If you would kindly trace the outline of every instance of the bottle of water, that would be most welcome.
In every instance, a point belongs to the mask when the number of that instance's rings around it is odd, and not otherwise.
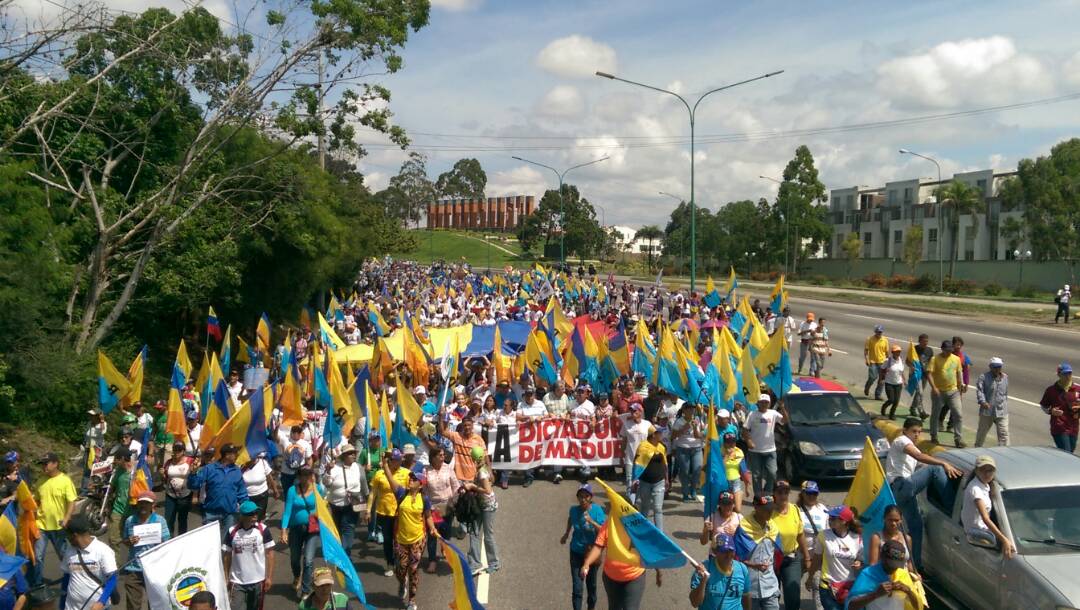
[[[1052,541],[1056,540],[1055,539],[1054,528],[1054,518],[1055,517],[1051,516],[1047,518],[1048,535],[1048,539]]]

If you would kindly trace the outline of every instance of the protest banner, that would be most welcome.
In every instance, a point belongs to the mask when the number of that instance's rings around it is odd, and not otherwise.
[[[615,417],[598,420],[594,426],[588,419],[551,419],[534,422],[494,425],[483,429],[481,433],[485,440],[494,470],[524,470],[544,466],[586,466],[595,467],[621,464],[622,454],[622,441],[619,435],[622,428],[622,421]]]
[[[229,610],[229,603],[221,551],[221,536],[218,522],[212,522],[199,528],[185,533],[157,546],[140,556],[150,608],[157,610],[186,610],[192,596],[203,590],[211,591],[216,597],[218,610]]]

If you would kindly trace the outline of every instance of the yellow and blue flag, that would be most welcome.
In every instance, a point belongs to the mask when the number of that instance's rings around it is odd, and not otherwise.
[[[600,479],[594,481],[605,491],[609,503],[608,518],[603,527],[609,527],[606,551],[609,559],[630,565],[648,569],[670,569],[685,566],[687,559],[685,552],[669,537],[621,496]]]
[[[708,276],[705,289],[704,302],[710,308],[715,308],[721,304],[721,298],[714,284],[712,276]]]
[[[439,536],[438,541],[443,551],[444,556],[452,571],[453,593],[453,598],[448,607],[454,610],[485,610],[485,607],[477,599],[474,580],[468,568],[468,562],[463,553],[451,543]]]
[[[375,387],[382,388],[387,374],[393,369],[393,360],[389,348],[382,336],[376,336],[374,342],[370,364],[370,370],[373,384]]]
[[[751,356],[750,350],[743,350],[740,362],[741,389],[743,396],[743,403],[749,407],[756,404],[761,393],[761,388],[758,378],[758,374]],[[776,334],[784,334],[781,332]]]
[[[654,373],[656,357],[656,348],[651,339],[649,331],[643,320],[639,319],[635,327],[635,346],[631,364],[633,372],[640,373],[650,380],[654,379]]]
[[[203,426],[200,438],[200,449],[205,449],[231,415],[230,396],[215,353],[210,352],[209,363],[210,370],[206,386],[201,390],[203,399],[207,404],[202,426]]]
[[[512,382],[510,369],[511,365],[510,358],[504,354],[501,330],[497,322],[494,332],[491,362],[494,369],[497,383],[504,382],[508,384]]]
[[[529,370],[536,376],[544,380],[548,384],[554,384],[558,379],[558,370],[553,348],[548,333],[541,327],[542,321],[529,335],[526,346],[525,355]]]
[[[0,514],[0,550],[8,554],[14,555],[19,553],[18,544],[18,503],[13,501],[8,503],[2,514]]]
[[[654,445],[646,439],[639,444],[632,469],[632,480],[638,480],[654,457],[660,456],[666,468],[668,463],[667,453],[665,446],[661,443]]]
[[[422,421],[423,411],[416,401],[409,388],[405,387],[400,375],[396,381],[396,413],[391,440],[394,446],[402,447],[406,444],[412,444],[420,447],[420,440],[417,436],[417,432]]]
[[[267,315],[264,311],[259,319],[256,330],[256,336],[257,350],[263,354],[269,354],[271,346],[271,324]]]
[[[152,474],[147,461],[147,453],[150,442],[151,434],[151,428],[144,428],[143,437],[140,439],[141,445],[137,459],[136,466],[131,478],[129,488],[129,505],[135,505],[140,495],[150,491],[153,479]]]
[[[349,592],[356,596],[360,603],[366,608],[374,609],[367,604],[364,588],[353,564],[342,545],[340,535],[334,523],[328,504],[319,492],[315,489],[316,516],[318,521],[321,546],[324,561],[334,567],[338,572],[338,578]]]
[[[15,501],[10,504],[17,503],[19,507],[18,526],[19,553],[33,563],[35,559],[34,544],[42,535],[37,525],[37,517],[38,505],[31,492],[26,480],[20,480],[15,493]]]
[[[727,302],[731,303],[734,298],[734,292],[737,288],[738,284],[734,268],[731,266],[726,286],[725,284],[724,290]]]
[[[720,493],[729,490],[729,485],[723,460],[722,440],[716,427],[715,414],[716,408],[710,406],[707,410],[707,427],[704,447],[703,466],[700,485],[704,498],[703,516],[708,519],[716,510]]]
[[[5,553],[0,553],[0,589],[4,588],[11,579],[16,578],[16,574],[20,572],[22,566],[28,562],[27,558],[20,557]]]
[[[730,410],[734,405],[734,396],[740,387],[735,376],[731,361],[731,356],[728,345],[719,332],[714,327],[713,332],[713,354],[705,374],[705,391],[713,408],[726,408]]]
[[[302,410],[302,378],[295,350],[290,350],[288,356],[287,371],[282,384],[282,389],[277,400],[282,413],[282,425],[287,426],[297,425],[303,423]]]
[[[585,382],[595,387],[599,385],[599,376],[598,349],[590,333],[583,331],[581,326],[575,326],[569,337],[569,342],[565,349],[563,368],[563,378],[568,386],[576,383]]]
[[[555,349],[560,352],[562,346],[573,331],[575,327],[573,323],[567,319],[560,305],[553,295],[549,300],[547,305],[544,319],[545,325],[550,331],[554,333],[556,340]]]
[[[141,401],[141,395],[146,363],[148,355],[148,348],[145,344],[128,368],[127,379],[130,385],[130,388],[126,395],[122,398],[120,403],[123,408],[127,408],[136,403]]]
[[[886,478],[884,470],[870,438],[866,437],[860,462],[849,490],[843,502],[855,511],[862,526],[864,552],[868,552],[872,535],[883,530],[885,509],[896,502]]]
[[[390,335],[391,329],[374,303],[368,303],[368,318],[372,325],[378,337],[385,337]]]
[[[907,382],[906,389],[908,393],[913,395],[917,392],[923,378],[924,373],[921,361],[915,349],[914,343],[910,339],[906,357],[906,361],[911,371]]]
[[[328,323],[321,313],[318,313],[319,333],[320,338],[323,344],[334,350],[344,349],[346,346],[345,342],[342,340]]]
[[[848,592],[847,599],[851,600],[877,591],[883,583],[888,582],[903,584],[913,593],[909,595],[901,591],[895,591],[889,596],[904,596],[903,610],[921,610],[928,607],[925,590],[921,580],[913,579],[909,571],[905,568],[900,568],[894,571],[891,575],[886,573],[880,562],[862,569]],[[900,605],[893,605],[894,599],[885,602],[887,608],[900,608]]]
[[[170,379],[170,385],[168,395],[168,400],[166,426],[166,432],[172,435],[176,440],[185,441],[188,437],[181,393],[187,382],[191,369],[191,362],[188,356],[185,343],[181,339]]]
[[[131,386],[127,378],[119,372],[108,357],[99,349],[98,354],[98,401],[102,412],[107,414],[115,408],[123,397],[129,393]]]
[[[782,398],[788,394],[793,383],[792,372],[787,342],[782,331],[777,331],[771,338],[765,348],[758,353],[754,360],[754,364],[761,378],[770,389],[772,389],[777,398]]]
[[[231,371],[232,362],[231,359],[231,323],[226,329],[219,353],[219,364],[223,372],[227,374]]]
[[[263,390],[254,393],[243,403],[222,427],[211,443],[218,450],[227,443],[235,445],[240,449],[236,463],[241,466],[260,453],[269,451],[269,445],[266,434],[267,406],[273,403],[273,388],[267,385]]]
[[[771,302],[770,305],[772,312],[779,316],[787,300],[787,294],[784,288],[784,284],[785,276],[781,274],[778,278],[770,295]]]
[[[607,345],[608,357],[620,375],[625,375],[630,373],[630,360],[624,322],[621,317],[614,333],[607,338]]]

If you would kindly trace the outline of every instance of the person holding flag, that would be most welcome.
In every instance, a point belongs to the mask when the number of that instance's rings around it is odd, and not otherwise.
[[[426,536],[438,537],[432,516],[430,499],[422,491],[428,480],[421,466],[417,465],[414,470],[408,471],[407,486],[402,485],[394,478],[388,479],[398,504],[395,518],[396,524],[394,534],[395,575],[399,583],[398,594],[408,610],[416,610],[417,606],[415,600],[419,585],[419,567],[426,544]]]
[[[750,571],[745,564],[735,559],[736,546],[732,536],[722,532],[715,539],[711,547],[708,560],[696,566],[694,575],[691,579],[689,600],[692,607],[707,610],[747,610],[752,607]]]
[[[896,540],[889,540],[882,545],[881,561],[861,571],[851,587],[846,605],[846,610],[877,609],[888,609],[921,610],[927,606],[925,596],[916,584],[912,574],[906,567],[906,550],[903,544]]]
[[[829,527],[820,533],[814,552],[814,557],[808,573],[806,584],[808,589],[812,587],[816,574],[820,573],[820,602],[825,610],[844,610],[844,602],[855,579],[862,567],[863,544],[858,532],[853,527],[856,520],[853,512],[848,506],[839,505],[829,511]]]
[[[134,474],[134,461],[130,450],[125,447],[119,446],[114,449],[114,470],[109,488],[109,493],[104,503],[105,506],[111,506],[107,535],[109,545],[116,548],[123,542],[123,529],[124,521],[130,513],[130,488]]]
[[[314,570],[313,581],[314,591],[299,603],[298,610],[349,610],[350,606],[348,598],[344,593],[333,591],[335,581],[332,568],[327,567],[320,567]]]
[[[775,509],[774,497],[765,495],[754,497],[753,510],[750,517],[744,519],[735,536],[739,559],[750,569],[752,607],[761,610],[779,610],[781,590],[775,568],[777,551],[779,547],[779,531],[773,517]]]
[[[633,467],[633,480],[632,487],[637,494],[637,507],[643,515],[651,519],[658,529],[663,530],[663,503],[665,492],[670,486],[668,461],[666,447],[661,441],[661,431],[654,426],[650,426],[645,440],[638,446]]]
[[[589,573],[586,578],[582,578],[581,571],[586,555],[600,528],[606,521],[607,516],[600,507],[594,504],[592,488],[588,483],[583,483],[576,492],[577,504],[570,507],[566,529],[560,539],[560,544],[565,544],[570,537],[570,563],[572,583],[572,610],[581,610],[583,598],[587,595],[587,608],[594,609],[597,603],[596,572]]]
[[[189,489],[196,490],[205,487],[202,505],[203,513],[203,525],[217,520],[223,538],[235,522],[239,505],[249,499],[242,472],[236,463],[240,448],[233,444],[227,443],[221,447],[219,460],[200,467],[200,457],[195,460],[196,471],[189,475],[188,484]]]

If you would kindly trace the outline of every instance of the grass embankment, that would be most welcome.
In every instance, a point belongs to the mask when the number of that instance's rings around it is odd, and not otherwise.
[[[521,250],[516,240],[512,239],[502,240],[502,235],[490,234],[489,243],[485,243],[484,234],[476,232],[468,232],[441,230],[431,231],[421,229],[410,231],[417,241],[417,248],[409,252],[397,251],[390,253],[396,258],[404,258],[424,264],[440,259],[449,262],[458,262],[463,259],[473,266],[484,267],[501,267],[508,264],[516,267],[533,262],[532,255],[521,259]]]

